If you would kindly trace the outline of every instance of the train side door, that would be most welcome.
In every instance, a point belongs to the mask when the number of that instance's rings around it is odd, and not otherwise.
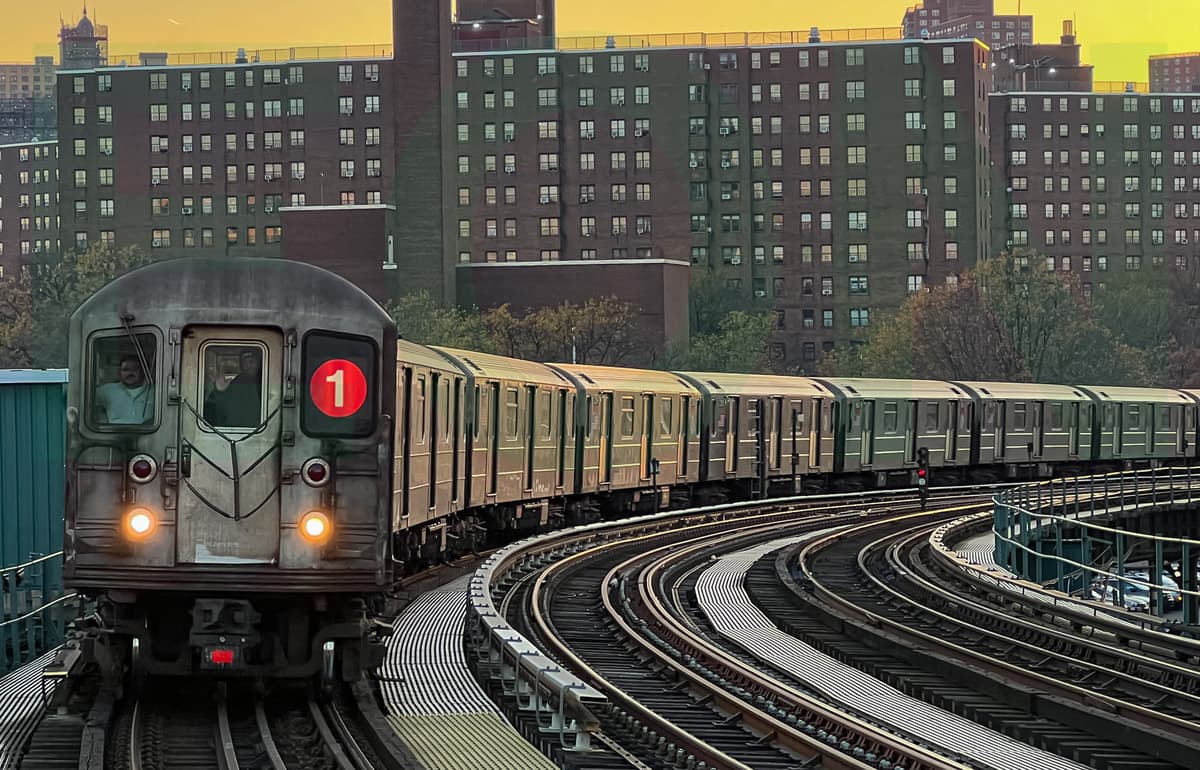
[[[729,475],[736,473],[737,467],[739,443],[740,401],[739,397],[731,397],[726,400],[727,421],[726,440],[726,471]]]
[[[676,456],[676,475],[681,478],[686,477],[688,472],[688,446],[691,406],[691,397],[684,394],[681,398],[678,420]]]
[[[1177,445],[1179,456],[1186,456],[1189,448],[1188,441],[1188,427],[1194,423],[1195,419],[1195,407],[1191,406],[1184,406],[1179,416],[1177,430]]]
[[[1077,402],[1073,402],[1070,407],[1069,418],[1070,422],[1069,429],[1069,455],[1073,457],[1078,456],[1080,443],[1081,423],[1080,404]]]
[[[862,410],[861,417],[861,445],[860,449],[861,463],[865,466],[873,463],[874,451],[874,415],[876,401],[864,399],[859,402]]]
[[[602,393],[601,402],[600,437],[598,458],[599,468],[599,483],[604,484],[611,482],[611,438],[613,415],[613,393]]]
[[[1119,403],[1111,403],[1108,408],[1112,416],[1113,444],[1113,452],[1115,457],[1120,457],[1123,453],[1124,437],[1123,432],[1124,418],[1124,405]]]
[[[490,416],[489,422],[488,445],[486,460],[487,475],[486,494],[494,496],[497,492],[498,474],[499,445],[502,426],[500,415],[501,400],[500,395],[500,386],[499,382],[492,382],[485,391],[487,403],[481,408]]]
[[[1034,457],[1041,457],[1044,451],[1046,424],[1046,410],[1044,401],[1034,402]]]
[[[826,406],[822,398],[814,399],[810,433],[809,454],[809,465],[814,468],[820,467],[821,462],[823,415]]]
[[[783,398],[776,397],[771,400],[771,434],[770,438],[771,454],[770,467],[776,471],[781,470],[782,460],[782,430]]]
[[[195,564],[271,563],[279,556],[282,419],[280,413],[283,380],[286,366],[282,333],[269,329],[218,327],[191,327],[185,331],[182,352],[182,394],[184,401],[179,420],[180,457],[176,531],[177,563]]]
[[[950,463],[956,462],[958,441],[959,419],[959,402],[956,400],[950,400],[948,406],[948,420],[949,424],[946,436],[945,451],[945,462]]]

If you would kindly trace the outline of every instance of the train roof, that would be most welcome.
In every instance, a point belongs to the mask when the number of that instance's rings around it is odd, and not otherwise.
[[[734,373],[696,372],[677,372],[682,376],[700,384],[702,388],[731,395],[776,396],[827,396],[833,394],[829,387],[818,381],[807,377]]]
[[[397,359],[405,363],[418,365],[445,372],[455,372],[458,368],[457,364],[429,347],[401,339],[397,341]]]
[[[279,326],[279,318],[298,315],[326,319],[336,329],[351,323],[364,331],[372,324],[385,329],[394,328],[393,320],[367,293],[340,275],[310,264],[287,259],[219,256],[171,258],[145,265],[116,278],[83,301],[71,315],[74,324],[121,326],[119,314],[174,314],[187,319],[189,323],[228,323],[231,316],[248,325]]]
[[[1200,403],[1200,389],[1186,389],[1182,392],[1184,392],[1191,396]]]
[[[430,347],[460,367],[468,374],[488,379],[517,380],[525,383],[551,385],[560,387],[566,385],[574,387],[570,380],[547,366],[537,362],[490,354],[438,346]]]
[[[833,378],[819,377],[814,379],[831,388],[834,392],[850,397],[857,397],[883,399],[892,398],[900,400],[909,399],[958,399],[971,395],[962,387],[943,381],[923,380],[859,378]]]
[[[1182,391],[1173,389],[1096,386],[1078,386],[1092,394],[1099,400],[1107,402],[1111,401],[1168,404],[1189,404],[1194,403],[1192,399]]]
[[[1028,383],[1015,383],[988,381],[956,381],[952,384],[964,387],[978,395],[981,400],[1004,399],[1019,399],[1052,400],[1075,402],[1089,402],[1093,400],[1091,396],[1075,386],[1050,384]]]
[[[587,390],[620,390],[624,391],[685,393],[699,395],[699,389],[675,373],[657,370],[649,370],[630,368],[558,363],[550,363],[547,365],[576,379]]]

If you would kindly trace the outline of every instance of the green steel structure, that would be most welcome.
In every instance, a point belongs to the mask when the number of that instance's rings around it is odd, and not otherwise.
[[[64,596],[61,574],[64,491],[66,370],[0,370],[0,477],[0,675],[35,658],[62,641],[64,620],[69,613],[68,596]]]

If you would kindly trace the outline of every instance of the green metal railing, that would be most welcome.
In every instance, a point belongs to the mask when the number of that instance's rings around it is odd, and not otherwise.
[[[1168,595],[1180,594],[1184,624],[1194,625],[1200,621],[1200,582],[1197,572],[1200,555],[1200,540],[1189,537],[1141,533],[1124,527],[1129,517],[1195,510],[1200,504],[1200,470],[1194,466],[1149,469],[1144,471],[1057,479],[1008,489],[994,496],[993,527],[996,563],[1031,581],[1046,585],[1054,583],[1057,590],[1090,598],[1093,588],[1107,581],[1114,585],[1116,605],[1126,606],[1126,585],[1138,586],[1150,593],[1150,612],[1162,617]],[[1162,575],[1172,573],[1177,586],[1164,585]],[[1146,574],[1145,578],[1128,574],[1133,566]]]
[[[0,676],[27,663],[63,642],[65,624],[76,615],[73,600],[77,594],[64,592],[61,576],[61,561],[63,553],[59,552],[38,556],[22,564],[0,568]]]

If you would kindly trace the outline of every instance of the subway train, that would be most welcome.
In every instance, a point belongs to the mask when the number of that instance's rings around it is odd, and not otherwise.
[[[93,606],[76,652],[114,674],[353,680],[380,662],[388,626],[382,622],[396,580],[440,561],[551,528],[664,507],[843,489],[914,486],[920,465],[934,483],[1037,478],[1070,471],[1196,460],[1198,391],[1004,383],[884,380],[661,371],[530,361],[407,342],[378,303],[348,281],[314,266],[280,259],[199,258],[161,261],[117,278],[81,304],[70,317],[64,581]]]

